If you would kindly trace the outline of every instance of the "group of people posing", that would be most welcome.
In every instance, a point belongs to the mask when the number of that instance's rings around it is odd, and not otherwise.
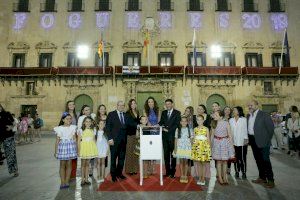
[[[111,180],[114,182],[126,179],[123,170],[125,164],[125,174],[133,175],[138,173],[139,161],[139,135],[138,128],[148,126],[163,126],[162,136],[165,168],[165,177],[175,178],[176,166],[177,159],[179,159],[180,167],[180,183],[188,183],[189,177],[192,165],[194,167],[198,185],[205,185],[205,169],[211,159],[215,160],[218,182],[222,185],[228,185],[227,172],[231,162],[234,162],[235,174],[236,178],[246,179],[247,145],[251,145],[259,173],[258,178],[251,181],[269,188],[274,188],[274,178],[269,155],[272,137],[274,133],[274,125],[270,115],[258,109],[258,102],[254,100],[248,103],[249,113],[246,118],[242,107],[238,106],[232,108],[226,107],[222,110],[216,101],[212,106],[212,113],[208,114],[205,106],[201,104],[197,108],[197,113],[194,113],[194,109],[190,106],[185,109],[184,114],[174,108],[173,100],[169,99],[165,100],[165,110],[161,112],[156,101],[153,97],[149,97],[144,104],[144,110],[140,113],[137,108],[137,102],[133,99],[129,100],[126,112],[124,101],[118,101],[116,109],[108,114],[104,105],[99,106],[96,114],[92,113],[90,107],[86,105],[81,108],[80,116],[76,115],[74,101],[68,101],[59,126],[54,128],[57,135],[55,146],[55,157],[60,160],[61,189],[68,188],[70,179],[76,175],[77,158],[81,158],[81,185],[90,185],[88,177],[93,175],[93,167],[97,164],[97,182],[103,182],[105,177],[105,168],[107,164],[107,155],[111,155],[110,170]],[[155,161],[145,161],[145,178],[155,173]]]

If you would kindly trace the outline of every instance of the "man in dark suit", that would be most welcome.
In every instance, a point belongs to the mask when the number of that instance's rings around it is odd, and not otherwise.
[[[172,154],[174,149],[175,136],[175,132],[178,127],[180,123],[181,115],[180,111],[174,109],[173,106],[173,102],[171,99],[167,99],[166,101],[165,99],[165,105],[167,109],[162,112],[161,119],[159,123],[160,126],[164,126],[163,131],[162,137],[163,141],[164,155],[165,166],[166,172],[166,176],[173,178],[175,177],[176,167],[176,158],[174,158]],[[170,164],[171,161],[171,166]]]
[[[249,143],[251,146],[256,163],[258,168],[259,174],[259,178],[252,180],[253,183],[264,184],[264,186],[268,188],[272,188],[275,186],[271,162],[270,159],[270,152],[271,140],[274,133],[274,125],[270,115],[258,109],[258,103],[256,100],[252,100],[248,105],[249,110],[250,114],[247,117],[248,127]]]
[[[111,166],[110,171],[113,183],[117,181],[117,178],[122,179],[126,179],[126,178],[122,173],[125,159],[126,147],[127,140],[126,129],[129,122],[129,121],[124,112],[125,108],[125,105],[123,101],[118,101],[116,110],[109,113],[107,117],[106,123],[105,132],[106,133],[108,138],[108,142],[110,146],[111,158]]]

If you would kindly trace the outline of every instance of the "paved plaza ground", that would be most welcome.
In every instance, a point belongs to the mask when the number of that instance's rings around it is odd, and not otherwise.
[[[209,187],[204,187],[204,190],[200,192],[97,192],[98,185],[93,179],[92,186],[81,188],[80,183],[80,177],[77,177],[77,180],[71,183],[71,187],[67,190],[59,190],[59,185],[60,181],[58,172],[59,168],[59,162],[53,157],[55,137],[49,133],[45,133],[41,142],[31,144],[17,145],[17,154],[20,176],[16,178],[11,177],[8,173],[6,163],[0,167],[0,200],[32,200],[61,199],[65,200],[74,199],[108,199],[119,199],[126,200],[149,199],[153,200],[160,199],[169,199],[173,200],[180,199],[214,199],[250,199],[257,200],[261,199],[294,200],[299,199],[300,195],[300,163],[299,159],[290,157],[283,152],[277,150],[273,151],[271,158],[275,179],[276,187],[273,189],[267,189],[262,186],[251,183],[251,179],[257,178],[257,170],[250,147],[248,154],[248,180],[241,180],[230,177],[230,186],[221,186],[216,182],[215,178],[211,178]],[[213,163],[211,168],[213,177],[215,174]],[[232,168],[232,175],[234,175]]]

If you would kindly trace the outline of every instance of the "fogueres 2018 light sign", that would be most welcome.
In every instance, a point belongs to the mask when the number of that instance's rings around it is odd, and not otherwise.
[[[259,13],[242,13],[241,18],[241,27],[245,30],[256,30],[260,29],[263,25],[264,21]],[[288,17],[286,13],[272,13],[269,17],[269,24],[273,31],[281,31],[288,27]],[[188,26],[191,28],[203,29],[208,26],[207,21],[208,19],[200,12],[192,12],[188,14]],[[142,20],[140,12],[126,12],[127,17],[126,18],[125,27],[129,29],[140,29]],[[104,29],[110,27],[111,12],[95,12],[95,27],[100,29]],[[83,23],[87,23],[85,22],[89,19],[83,19],[82,13],[70,13],[67,17],[67,26],[71,29],[80,29]],[[55,14],[49,13],[45,13],[40,16],[40,27],[46,30],[52,29],[56,27],[56,19]],[[12,26],[14,30],[21,30],[28,26],[29,14],[27,13],[14,13],[14,22],[13,26]],[[159,27],[162,29],[171,29],[173,26],[173,17],[171,12],[158,12]],[[225,12],[216,13],[216,18],[218,26],[223,29],[229,29],[231,24],[231,13]]]

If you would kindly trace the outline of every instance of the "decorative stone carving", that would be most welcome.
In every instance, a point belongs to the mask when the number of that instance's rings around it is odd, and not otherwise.
[[[28,43],[24,42],[11,42],[7,47],[7,49],[11,50],[9,51],[16,50],[21,50],[28,51],[29,48],[30,50],[30,47]]]
[[[123,48],[125,52],[130,51],[136,51],[141,52],[143,47],[142,43],[135,40],[130,40],[126,42],[125,42],[122,47],[123,47]]]
[[[199,103],[203,103],[207,102],[207,98],[214,94],[217,94],[223,96],[226,100],[228,106],[230,106],[234,105],[234,96],[233,98],[234,89],[236,86],[236,84],[228,84],[216,83],[206,84],[198,83],[197,85],[199,88]]]
[[[249,41],[251,42],[247,42],[241,47],[244,49],[263,49],[264,47],[261,43],[257,42]]]
[[[138,91],[139,92],[162,92],[165,99],[172,98],[173,98],[173,89],[175,85],[176,81],[177,80],[169,79],[163,79],[165,80],[148,78],[149,79],[132,79],[124,80],[123,83],[127,89],[127,97],[126,101],[132,98],[136,99]]]
[[[172,41],[164,40],[165,41],[158,42],[156,46],[154,47],[159,48],[177,48],[177,44],[176,43]]]
[[[196,48],[205,48],[203,49],[207,48],[207,44],[202,41],[200,42],[196,41]],[[186,48],[193,48],[192,42],[188,42],[186,45]]]
[[[76,42],[67,42],[63,45],[63,49],[66,50],[71,49],[75,49],[77,45]]]
[[[272,49],[278,49],[276,50],[281,49],[282,49],[282,41],[275,41],[277,42],[273,42],[270,46],[269,48]],[[284,48],[286,48],[285,45]]]
[[[41,49],[45,49],[56,50],[57,48],[57,46],[53,43],[52,43],[49,41],[44,41],[40,42],[34,47],[39,50]]]

